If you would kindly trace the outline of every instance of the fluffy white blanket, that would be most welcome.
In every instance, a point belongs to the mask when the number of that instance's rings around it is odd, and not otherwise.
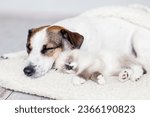
[[[105,86],[99,85],[91,81],[87,81],[86,83],[82,85],[77,86],[73,86],[72,79],[77,76],[58,73],[54,71],[50,71],[49,73],[42,77],[36,79],[32,79],[25,76],[22,71],[24,66],[26,55],[24,56],[20,56],[16,58],[5,60],[0,60],[0,86],[17,91],[33,94],[35,94],[41,96],[59,99],[150,99],[150,75],[146,75],[139,81],[134,83],[130,81],[123,83],[122,83],[116,79],[118,78],[112,77],[106,78],[106,82]],[[148,8],[141,6],[133,6],[129,7],[106,7],[98,9],[93,10],[89,12],[82,14],[87,16],[89,15],[93,15],[101,17],[117,17],[143,27],[150,29],[150,13]]]

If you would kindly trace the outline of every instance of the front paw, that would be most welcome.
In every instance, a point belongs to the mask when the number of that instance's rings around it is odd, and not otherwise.
[[[73,79],[73,84],[76,85],[80,85],[85,83],[86,81],[86,80],[82,78],[77,77]]]
[[[135,66],[131,68],[133,69],[133,73],[133,75],[132,73],[130,80],[134,82],[135,82],[139,81],[144,74],[144,68],[143,70],[142,66]]]
[[[131,69],[125,69],[121,71],[119,75],[119,79],[121,82],[125,82],[125,81],[129,80],[133,72]]]
[[[105,84],[105,80],[103,76],[101,75],[100,74],[97,78],[97,83],[101,85],[104,85]]]
[[[138,72],[140,73],[135,73],[131,76],[130,80],[133,82],[136,82],[140,80],[143,75],[143,73],[142,73]]]

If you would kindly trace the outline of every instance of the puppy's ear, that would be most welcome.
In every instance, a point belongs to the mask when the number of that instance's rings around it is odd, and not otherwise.
[[[63,38],[68,40],[69,41],[72,46],[73,44],[73,47],[79,49],[81,46],[83,42],[84,38],[83,36],[78,33],[69,31],[70,30],[63,29],[59,32],[61,32]]]
[[[33,34],[39,31],[44,28],[50,26],[48,25],[44,26],[43,26],[36,28],[32,28],[28,30],[28,37],[29,39],[32,35]]]
[[[28,32],[28,40],[30,38],[33,32],[33,29],[29,29]]]

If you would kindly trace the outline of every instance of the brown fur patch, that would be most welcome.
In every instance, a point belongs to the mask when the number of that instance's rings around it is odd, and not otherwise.
[[[59,54],[62,50],[62,48],[56,48],[56,49],[48,51],[49,52],[45,53],[46,56],[51,57],[55,59],[57,58]]]
[[[97,78],[101,73],[97,71],[93,72],[91,72],[87,69],[83,70],[80,74],[77,75],[80,77],[85,79],[86,80],[91,80],[97,82]]]
[[[97,82],[98,78],[97,80],[97,77],[102,74],[99,72],[96,72],[92,73],[90,80],[91,79],[93,81]]]
[[[47,28],[49,29],[47,30],[52,31],[59,31],[66,28],[59,26],[51,26]]]
[[[91,76],[91,73],[86,69],[84,70],[79,74],[78,75],[78,76],[83,78],[87,80],[89,80]]]

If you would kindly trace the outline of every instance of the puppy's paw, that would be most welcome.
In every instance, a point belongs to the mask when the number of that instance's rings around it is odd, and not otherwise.
[[[132,74],[130,79],[131,81],[136,82],[140,80],[144,73],[144,71],[142,67],[140,66],[137,66],[133,67],[133,74]]]
[[[143,75],[143,73],[139,73],[141,72],[137,73],[133,73],[133,74],[130,79],[131,81],[136,82],[140,80]]]
[[[132,70],[130,69],[125,69],[121,71],[119,75],[119,79],[121,82],[125,82],[125,81],[129,80],[132,74]]]
[[[105,80],[103,76],[101,75],[100,74],[97,78],[97,83],[101,85],[104,85],[105,84]]]
[[[82,78],[77,77],[73,79],[73,84],[76,85],[80,85],[85,83],[86,81],[86,80]]]

